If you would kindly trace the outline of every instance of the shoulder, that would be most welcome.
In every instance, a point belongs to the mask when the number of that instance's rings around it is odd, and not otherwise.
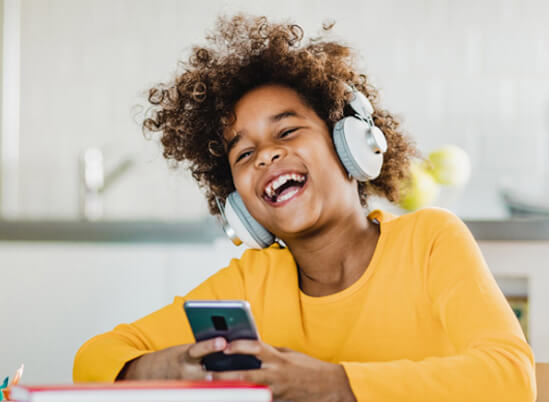
[[[438,207],[426,207],[415,211],[398,216],[390,215],[385,221],[386,231],[398,232],[402,235],[409,236],[426,240],[435,238],[442,233],[453,232],[467,233],[468,229],[464,223],[459,217],[449,210]]]
[[[449,210],[443,208],[437,207],[429,207],[417,210],[410,214],[416,221],[419,224],[433,227],[437,227],[449,225],[462,224],[463,222],[459,217]]]
[[[236,265],[247,285],[252,287],[254,283],[260,283],[268,279],[272,279],[276,276],[277,278],[282,276],[295,275],[295,262],[291,253],[287,248],[283,248],[276,243],[267,248],[261,249],[246,249],[240,258],[232,261],[232,264]]]
[[[291,254],[287,248],[283,248],[276,243],[267,248],[261,249],[246,249],[238,261],[242,269],[268,268],[269,265],[280,263],[289,258],[291,258]]]
[[[461,219],[451,211],[440,207],[426,207],[400,216],[394,219],[395,223],[403,225],[415,225],[421,227],[435,229],[450,225],[462,225],[463,223]]]
[[[464,222],[456,215],[452,212],[446,209],[437,207],[429,207],[414,212],[409,219],[414,219],[417,233],[421,239],[432,247],[437,247],[442,244],[446,244],[450,247],[460,248],[466,244],[472,246],[475,242],[474,237]]]
[[[293,258],[287,249],[282,249],[277,245],[262,250],[246,249],[240,257],[231,259],[228,265],[216,272],[185,296],[191,299],[249,299],[261,292],[261,289],[270,284],[285,271],[291,271]]]

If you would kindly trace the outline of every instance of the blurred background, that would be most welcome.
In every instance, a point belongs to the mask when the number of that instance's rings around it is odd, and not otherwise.
[[[171,79],[179,60],[186,60],[191,45],[203,42],[217,15],[241,10],[278,19],[291,19],[303,26],[306,36],[316,36],[324,21],[336,21],[331,37],[351,45],[359,56],[357,64],[380,90],[381,105],[400,116],[407,131],[425,154],[447,144],[455,144],[467,152],[473,169],[469,183],[453,207],[463,218],[503,218],[507,212],[498,193],[503,180],[534,192],[548,181],[549,131],[549,3],[545,1],[486,0],[455,2],[439,0],[350,1],[319,3],[311,1],[168,1],[5,0],[4,53],[4,100],[2,142],[2,190],[0,204],[4,218],[77,219],[82,218],[79,160],[88,147],[101,149],[105,176],[123,166],[122,172],[102,191],[103,217],[113,219],[155,218],[162,219],[200,219],[208,214],[200,194],[184,172],[168,170],[157,146],[143,138],[139,124],[147,107],[145,93],[150,86]]]
[[[146,92],[151,85],[172,79],[179,60],[186,60],[191,46],[200,43],[218,15],[242,11],[278,19],[290,19],[303,26],[307,38],[319,33],[324,22],[336,22],[328,37],[345,42],[358,52],[357,64],[380,91],[380,104],[398,116],[425,156],[452,144],[460,150],[459,162],[451,167],[461,179],[449,185],[422,186],[418,177],[419,198],[427,191],[428,204],[449,208],[465,220],[477,238],[491,269],[519,316],[537,355],[549,362],[549,327],[543,318],[548,309],[549,261],[549,50],[549,2],[545,0],[417,0],[316,2],[311,0],[206,0],[198,2],[169,0],[0,0],[1,41],[0,222],[0,307],[6,312],[0,330],[0,376],[11,375],[21,361],[26,363],[28,382],[69,382],[73,355],[86,339],[123,321],[132,321],[171,301],[172,296],[184,293],[243,251],[229,245],[207,215],[206,202],[186,172],[168,167],[158,142],[143,137],[140,124],[147,111]],[[404,209],[373,200],[380,205],[404,213]]]

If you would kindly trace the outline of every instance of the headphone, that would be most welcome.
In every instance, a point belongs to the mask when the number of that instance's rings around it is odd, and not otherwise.
[[[382,131],[374,124],[372,115],[374,111],[373,107],[365,95],[350,85],[343,83],[346,89],[351,92],[352,97],[348,104],[354,113],[350,116],[344,117],[336,123],[333,129],[333,139],[337,155],[350,177],[362,182],[375,179],[379,175],[383,162],[383,154],[387,149],[387,141]],[[234,191],[227,197],[224,207],[216,196],[216,202],[220,212],[224,231],[231,241],[237,246],[244,243],[251,248],[260,249],[268,247],[276,241],[276,237],[254,219],[247,210],[238,192]]]

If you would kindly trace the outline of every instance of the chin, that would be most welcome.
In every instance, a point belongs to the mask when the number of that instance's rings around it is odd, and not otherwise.
[[[301,215],[301,214],[295,217],[287,219],[281,219],[277,220],[276,228],[273,232],[275,235],[283,240],[286,238],[294,238],[302,236],[315,230],[318,225],[319,217],[309,213]]]

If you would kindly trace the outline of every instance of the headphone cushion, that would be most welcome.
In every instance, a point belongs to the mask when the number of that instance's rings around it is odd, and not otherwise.
[[[336,151],[341,162],[347,171],[351,176],[359,181],[373,180],[379,175],[383,161],[383,156],[381,153],[377,154],[372,151],[368,142],[368,132],[370,128],[368,124],[354,117],[345,117],[336,123],[333,130],[333,138]]]
[[[348,145],[347,141],[345,137],[344,124],[344,119],[338,121],[334,127],[333,134],[333,138],[337,154],[340,160],[344,167],[351,176],[359,181],[363,181],[367,180],[367,176],[362,170],[354,158],[352,153]]]
[[[275,237],[258,222],[251,215],[246,208],[242,199],[236,191],[230,194],[227,198],[227,201],[233,209],[237,217],[251,237],[262,249],[268,247],[275,242]],[[244,241],[248,237],[244,234],[239,234],[237,231],[236,235]],[[233,228],[240,226],[229,222]],[[251,246],[248,242],[244,242],[249,246]]]

